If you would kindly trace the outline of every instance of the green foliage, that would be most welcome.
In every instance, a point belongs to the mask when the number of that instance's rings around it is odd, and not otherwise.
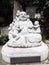
[[[39,2],[39,0],[34,0],[33,4],[38,4]]]
[[[46,35],[42,34],[42,40],[45,41],[46,37]]]
[[[46,18],[44,19],[49,19],[49,2],[48,0],[43,8],[43,16]]]
[[[47,1],[46,4],[49,8],[49,1]]]
[[[0,45],[4,45],[8,40],[8,36],[6,35],[2,35],[0,38]]]

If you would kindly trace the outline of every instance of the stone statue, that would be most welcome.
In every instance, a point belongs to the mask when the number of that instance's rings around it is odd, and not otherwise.
[[[2,50],[1,49],[2,57],[4,61],[11,63],[10,59],[11,60],[11,58],[15,57],[14,58],[16,57],[16,58],[21,58],[21,57],[31,57],[32,56],[32,57],[40,57],[40,61],[42,61],[44,60],[47,59],[48,56],[48,48],[47,45],[42,41],[41,30],[40,30],[40,25],[39,25],[39,22],[37,21],[34,22],[34,26],[31,20],[29,19],[29,15],[27,15],[27,13],[23,11],[20,12],[20,11],[19,11],[16,13],[16,18],[13,20],[13,22],[10,24],[8,29],[9,29],[9,33],[8,36],[9,36],[9,41],[3,46]],[[17,60],[19,62],[19,60]],[[47,51],[45,52],[45,51]],[[21,60],[20,60],[21,61]],[[29,62],[29,61],[28,62]]]
[[[18,20],[16,19],[14,23],[15,24],[11,24],[11,30],[9,32],[9,39],[13,39],[12,43],[9,44],[9,42],[8,42],[8,46],[13,46],[13,45],[17,47],[18,46],[24,47],[35,46],[41,45],[42,44],[38,42],[41,42],[42,38],[40,32],[41,34],[40,25],[39,27],[39,22],[37,21],[35,21],[34,26],[31,20],[29,19],[29,15],[25,14],[27,13],[23,11],[21,12],[18,11],[17,14],[18,18],[17,16]],[[18,15],[18,13],[19,13],[19,14]],[[37,37],[36,38],[36,36],[37,36]]]

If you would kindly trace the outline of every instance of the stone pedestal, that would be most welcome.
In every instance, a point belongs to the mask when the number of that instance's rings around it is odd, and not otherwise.
[[[1,50],[3,60],[9,63],[11,63],[10,59],[16,57],[14,58],[27,57],[35,57],[36,55],[36,57],[40,56],[40,61],[42,61],[46,59],[47,59],[48,55],[48,48],[46,44],[42,42],[42,45],[37,47],[25,48],[15,48],[9,47],[5,44],[2,49],[2,52]]]

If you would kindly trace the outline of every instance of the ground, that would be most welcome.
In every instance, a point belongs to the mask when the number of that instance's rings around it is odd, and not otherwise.
[[[14,65],[36,65],[40,64],[38,65],[43,64],[49,64],[49,56],[48,54],[48,59],[46,59],[46,60],[39,63],[33,63],[21,64],[11,64]],[[2,46],[0,46],[0,65],[12,65],[8,63],[7,63],[2,60],[1,54],[1,50]],[[47,40],[45,41],[49,48],[49,40]]]

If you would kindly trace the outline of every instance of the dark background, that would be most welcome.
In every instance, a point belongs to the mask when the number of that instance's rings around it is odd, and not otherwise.
[[[37,9],[35,10],[37,10],[41,13],[42,11],[42,18],[39,20],[40,22],[41,27],[42,31],[43,34],[46,35],[46,38],[49,39],[49,0],[15,0],[17,2],[21,5],[22,5],[23,10],[26,11],[26,8],[29,7],[37,7]],[[14,4],[14,0],[4,0],[0,0],[0,26],[4,26],[8,25],[12,22],[13,18],[13,14]],[[31,18],[32,21],[34,21],[34,18]]]

